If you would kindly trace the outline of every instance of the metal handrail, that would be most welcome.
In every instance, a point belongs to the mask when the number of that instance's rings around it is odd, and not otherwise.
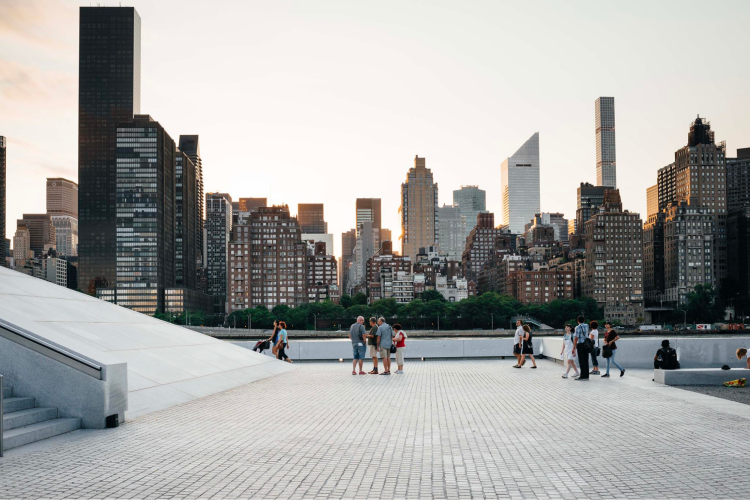
[[[3,320],[0,320],[0,336],[32,350],[36,352],[80,371],[99,380],[103,379],[103,370],[102,366],[96,364],[74,353],[41,339],[22,329]]]

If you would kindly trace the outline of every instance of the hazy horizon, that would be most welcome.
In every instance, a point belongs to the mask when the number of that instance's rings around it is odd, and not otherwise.
[[[334,233],[336,253],[341,251],[340,233],[354,227],[356,197],[382,197],[382,223],[398,241],[400,187],[416,155],[424,157],[439,186],[440,204],[452,202],[452,191],[463,185],[477,185],[487,192],[487,208],[501,220],[500,165],[535,132],[540,132],[541,210],[575,216],[576,188],[581,181],[595,183],[594,101],[601,96],[616,97],[617,179],[625,208],[646,215],[646,188],[656,183],[656,170],[674,161],[674,152],[686,144],[689,125],[698,114],[711,122],[717,141],[726,140],[730,158],[738,148],[750,147],[750,125],[744,119],[750,104],[748,93],[750,36],[744,24],[750,12],[749,2],[729,1],[710,6],[696,1],[572,2],[384,2],[365,4],[339,1],[303,2],[199,2],[163,0],[156,2],[129,2],[141,16],[141,112],[159,121],[176,141],[181,134],[199,134],[204,168],[205,191],[229,192],[233,197],[268,197],[270,203],[287,203],[294,215],[298,203],[324,203],[329,232]],[[90,2],[4,0],[0,30],[0,134],[8,138],[7,199],[7,236],[11,240],[21,213],[44,213],[46,177],[64,177],[77,181],[78,8]]]

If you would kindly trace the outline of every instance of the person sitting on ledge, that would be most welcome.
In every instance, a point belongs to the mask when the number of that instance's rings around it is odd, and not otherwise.
[[[661,342],[662,348],[658,350],[654,358],[654,369],[662,369],[671,370],[680,368],[680,364],[677,358],[677,354],[675,349],[670,347],[669,340],[666,339]]]
[[[736,350],[736,355],[739,360],[740,360],[744,357],[746,358],[747,366],[748,369],[750,369],[750,357],[748,354],[748,349],[746,348],[740,348]]]

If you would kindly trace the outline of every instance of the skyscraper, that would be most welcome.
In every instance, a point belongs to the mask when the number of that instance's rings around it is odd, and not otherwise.
[[[600,97],[595,101],[596,165],[597,185],[616,188],[616,152],[615,129],[615,110],[614,97]]]
[[[23,218],[17,220],[17,227],[26,227],[30,234],[30,248],[34,253],[34,257],[40,257],[50,249],[56,248],[56,238],[55,229],[50,214],[44,214],[23,214]]]
[[[584,183],[582,182],[577,190],[576,228],[581,236],[584,232],[585,224],[592,216],[598,212],[600,207],[603,205],[605,192],[608,188],[605,186],[594,186],[588,182]]]
[[[356,222],[355,227],[362,222],[367,221],[373,222],[373,228],[381,229],[381,198],[356,198]]]
[[[647,217],[651,218],[650,217],[655,214],[659,212],[658,193],[658,184],[647,188]]]
[[[203,255],[204,241],[204,229],[203,231],[205,210],[204,201],[204,192],[202,160],[200,154],[199,139],[199,135],[181,135],[179,141],[179,148],[192,162],[195,168],[195,189],[196,211],[196,221],[195,226],[197,234],[197,244],[196,261],[202,265],[205,261],[205,256]]]
[[[539,147],[539,133],[536,132],[518,149],[514,155],[503,161],[501,169],[501,187],[503,208],[502,224],[509,227],[512,233],[519,234],[524,231],[525,224],[533,218],[535,214],[540,212],[540,170]]]
[[[303,233],[314,234],[327,234],[327,224],[324,219],[324,205],[321,203],[299,203],[298,208],[297,219],[300,227]]]
[[[0,266],[6,266],[6,255],[7,253],[5,231],[6,217],[6,142],[6,138],[0,135]]]
[[[79,224],[80,241],[79,287],[93,295],[97,287],[114,285],[116,276],[116,182],[117,176],[116,153],[116,128],[119,123],[130,120],[140,112],[140,76],[141,20],[133,7],[80,7],[79,60],[79,131],[78,138]]]
[[[351,229],[348,231],[342,233],[341,242],[342,240],[342,251],[341,264],[339,267],[339,283],[343,294],[344,293],[348,293],[349,271],[350,265],[353,261],[354,257],[353,254],[356,247],[356,229]]]
[[[78,218],[78,184],[72,181],[62,178],[47,178],[46,187],[46,205],[47,213],[51,215],[69,215]]]
[[[206,218],[205,225],[206,233],[205,240],[207,293],[214,297],[214,313],[221,314],[225,312],[227,296],[227,277],[228,247],[232,231],[232,200],[230,195],[225,193],[206,193]]]
[[[458,208],[464,220],[464,240],[475,226],[477,219],[477,214],[486,211],[486,192],[478,188],[478,186],[467,185],[453,191],[453,205]]]
[[[196,180],[197,169],[189,157],[178,148],[175,155],[175,283],[177,287],[185,287],[193,290],[197,289],[197,263],[200,255],[199,248],[202,232],[199,228],[197,214],[198,206]]]
[[[400,208],[402,232],[402,255],[409,256],[412,262],[416,261],[416,257],[420,247],[426,247],[439,244],[438,184],[434,182],[431,170],[426,167],[426,159],[415,156],[414,167],[409,169],[406,180],[401,186],[401,204]]]
[[[466,238],[465,234],[466,220],[462,214],[459,206],[443,205],[439,210],[439,230],[440,252],[446,256],[447,260],[456,261],[460,261],[465,246]]]
[[[116,300],[118,305],[147,314],[164,311],[164,291],[175,284],[175,215],[174,210],[175,182],[175,143],[162,126],[148,115],[136,115],[133,119],[121,123],[117,129],[117,237],[116,241],[117,259]]]

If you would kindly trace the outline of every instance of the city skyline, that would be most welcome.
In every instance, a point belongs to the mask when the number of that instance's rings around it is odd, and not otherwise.
[[[596,182],[592,103],[601,95],[617,99],[617,139],[618,183],[625,207],[646,216],[646,188],[652,184],[658,169],[673,161],[675,145],[684,144],[684,130],[697,114],[708,117],[728,147],[727,156],[734,158],[736,149],[750,145],[750,131],[737,110],[747,108],[748,98],[742,88],[748,70],[738,63],[750,45],[739,21],[749,6],[729,1],[705,11],[697,3],[665,2],[651,9],[648,24],[661,27],[634,40],[626,34],[639,25],[638,4],[592,10],[585,20],[576,16],[582,1],[571,7],[549,4],[541,13],[522,6],[476,3],[460,8],[448,5],[426,11],[431,23],[416,22],[426,12],[415,4],[400,5],[397,23],[379,9],[330,3],[266,11],[258,5],[228,2],[220,14],[205,15],[197,2],[134,3],[142,19],[141,110],[159,118],[171,135],[200,134],[205,165],[205,192],[228,192],[233,196],[269,197],[269,204],[325,203],[329,231],[337,236],[350,229],[356,196],[382,198],[383,227],[399,228],[399,184],[415,153],[428,158],[435,179],[443,188],[438,205],[451,204],[450,193],[464,184],[475,184],[487,192],[487,211],[502,213],[499,173],[501,161],[536,130],[541,131],[541,210],[575,216],[575,189],[581,181]],[[64,177],[80,183],[77,173],[78,2],[9,2],[0,25],[0,43],[5,59],[0,76],[0,134],[8,138],[8,188],[6,237],[11,238],[17,218],[43,210],[46,177]],[[700,30],[704,37],[715,33],[713,45],[698,47],[699,56],[712,56],[723,69],[721,77],[691,73],[687,63],[697,55],[684,50],[684,33]],[[528,21],[546,26],[548,35],[501,58],[483,45],[498,46]],[[537,59],[527,81],[514,82],[504,70],[533,55]],[[436,28],[456,16],[462,21],[454,34],[441,40],[432,37]],[[228,57],[254,58],[247,68],[227,69],[215,50]],[[357,170],[377,172],[376,181],[353,186],[352,156]],[[522,22],[500,34],[491,29],[492,21],[513,15]],[[202,71],[189,83],[177,77],[180,67],[197,63]],[[592,37],[585,30],[601,30],[613,42],[605,46],[585,45]],[[414,78],[395,86],[388,81],[409,69]],[[674,80],[690,75],[692,86],[674,86]],[[566,68],[558,65],[557,58],[577,54]],[[221,30],[232,46],[211,40]],[[542,77],[550,67],[559,73],[553,82]],[[294,174],[308,176],[303,183],[287,183]],[[237,162],[237,144],[243,144],[242,162]],[[187,32],[181,26],[197,24],[200,29]],[[710,91],[694,93],[696,85]],[[308,172],[326,172],[317,178]],[[671,14],[682,13],[678,23]]]

